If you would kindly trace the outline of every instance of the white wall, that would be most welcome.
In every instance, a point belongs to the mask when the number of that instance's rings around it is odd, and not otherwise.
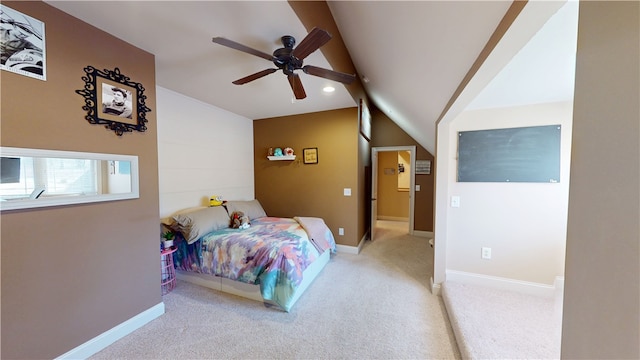
[[[249,119],[158,86],[157,97],[159,184],[160,216],[165,217],[181,209],[197,206],[207,206],[210,195],[220,195],[226,200],[249,200],[254,198],[253,141],[253,121]]]
[[[470,273],[553,286],[556,277],[564,275],[564,270],[571,142],[572,102],[564,102],[494,109],[467,111],[458,116],[450,125],[445,148],[447,152],[440,161],[446,157],[447,167],[448,200],[452,195],[460,196],[460,208],[447,207],[447,234],[446,263],[447,275],[452,271]],[[559,183],[465,183],[456,181],[458,132],[463,131],[545,125],[561,124],[561,170]],[[481,259],[481,247],[491,247],[492,260]]]

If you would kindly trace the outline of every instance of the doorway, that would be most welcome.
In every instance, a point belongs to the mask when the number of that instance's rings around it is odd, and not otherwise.
[[[376,228],[380,225],[379,221],[385,221],[384,225],[389,225],[389,221],[397,222],[393,227],[404,226],[402,222],[406,223],[406,232],[413,235],[414,222],[415,176],[415,168],[416,146],[397,146],[395,147],[372,147],[371,196],[371,240],[375,242],[376,234]]]

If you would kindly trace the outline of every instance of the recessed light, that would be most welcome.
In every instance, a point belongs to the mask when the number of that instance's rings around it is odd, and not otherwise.
[[[335,88],[331,86],[327,86],[323,88],[323,91],[327,93],[330,93],[335,91]]]

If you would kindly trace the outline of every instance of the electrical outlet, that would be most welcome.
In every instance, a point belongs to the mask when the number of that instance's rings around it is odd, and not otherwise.
[[[342,236],[344,235],[344,228],[339,228],[338,234]]]
[[[484,259],[491,259],[491,248],[486,247],[482,247],[481,250],[481,258]]]

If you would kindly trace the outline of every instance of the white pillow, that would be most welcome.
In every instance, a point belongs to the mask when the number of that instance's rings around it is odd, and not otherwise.
[[[230,218],[226,210],[220,205],[215,207],[209,207],[198,210],[176,214],[172,217],[173,221],[171,228],[175,231],[180,231],[189,245],[194,242],[204,235],[212,231],[224,228],[228,228],[230,223]]]
[[[227,201],[226,206],[228,213],[231,214],[237,211],[243,212],[251,220],[267,216],[264,210],[258,200],[255,199],[250,201]]]

